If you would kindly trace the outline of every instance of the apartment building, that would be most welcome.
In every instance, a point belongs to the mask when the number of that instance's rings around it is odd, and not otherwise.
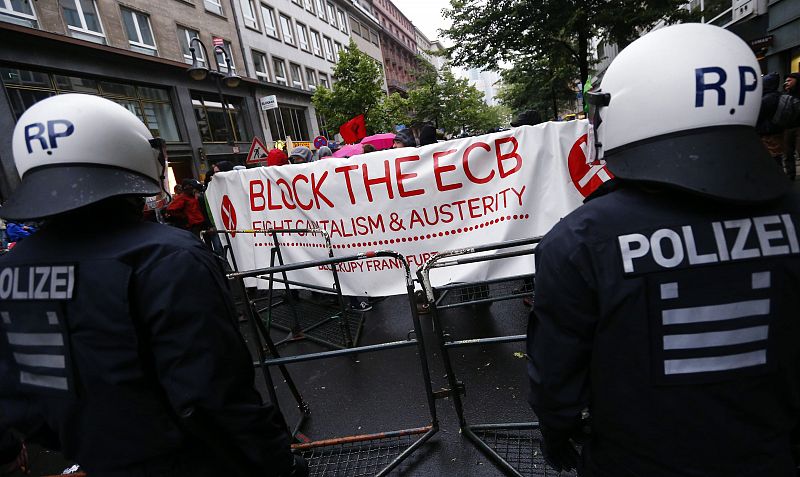
[[[33,103],[51,95],[73,92],[99,95],[115,101],[132,111],[157,135],[167,140],[170,178],[177,181],[185,177],[202,177],[213,162],[224,159],[242,161],[252,136],[261,130],[252,83],[244,81],[235,89],[220,84],[224,102],[213,78],[195,82],[185,71],[193,59],[189,49],[191,38],[198,37],[208,49],[196,51],[198,62],[224,74],[230,72],[223,55],[214,53],[213,44],[219,44],[228,54],[232,73],[245,74],[245,63],[230,5],[226,0],[129,0],[122,2],[111,0],[0,0],[0,36],[4,39],[0,52],[0,80],[4,94],[0,94],[0,128],[11,132],[18,117]],[[0,135],[0,198],[6,198],[18,180],[11,152],[11,134]]]
[[[381,47],[387,82],[389,92],[406,92],[409,84],[415,79],[418,49],[416,37],[415,28],[409,19],[389,0],[373,0],[374,11],[383,29],[381,37]]]
[[[0,83],[5,94],[0,95],[0,126],[10,132],[23,111],[37,101],[54,94],[78,92],[100,95],[116,101],[138,115],[154,134],[167,139],[171,180],[179,181],[183,177],[201,177],[217,160],[243,161],[254,135],[269,142],[289,138],[295,141],[309,141],[319,133],[319,120],[310,99],[318,86],[332,86],[334,69],[340,53],[352,40],[383,67],[382,27],[369,0],[0,0],[0,34],[4,41],[0,53]],[[11,153],[11,134],[0,136],[0,199],[6,198],[18,180]],[[186,70],[192,64],[218,72],[201,81],[192,80]],[[273,95],[277,97],[278,109],[261,110],[260,99]],[[220,78],[231,73],[242,77],[237,87],[228,87]]]

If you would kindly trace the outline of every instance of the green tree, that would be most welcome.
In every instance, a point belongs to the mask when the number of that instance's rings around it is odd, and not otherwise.
[[[352,38],[346,49],[339,54],[339,61],[334,70],[336,80],[331,89],[321,87],[313,94],[312,101],[318,113],[324,118],[331,132],[337,131],[343,123],[360,114],[364,114],[368,132],[370,134],[381,130],[376,125],[383,126],[387,114],[382,105],[385,95],[382,89],[383,80],[380,69],[375,60],[358,49]]]
[[[388,132],[393,131],[395,126],[399,124],[411,124],[411,119],[409,112],[409,100],[396,92],[383,98],[375,110],[370,116],[370,123],[374,131],[379,132]]]
[[[499,101],[513,111],[535,110],[539,111],[543,119],[557,117],[559,111],[563,111],[572,105],[575,99],[574,84],[578,74],[574,64],[562,61],[558,62],[558,58],[535,57],[517,61],[512,67],[501,72],[502,86],[497,96]]]
[[[429,122],[448,135],[469,134],[479,134],[508,123],[508,112],[503,108],[491,108],[485,104],[483,94],[463,78],[456,78],[448,68],[438,71],[430,65],[425,65],[417,73],[417,78],[408,93],[408,101],[413,119],[412,123],[416,125]]]
[[[694,19],[697,15],[682,8],[686,0],[450,0],[451,8],[444,10],[445,16],[452,20],[452,26],[443,32],[455,45],[448,49],[448,54],[455,65],[495,68],[502,63],[516,63],[520,57],[539,57],[567,59],[576,65],[581,81],[588,79],[591,65],[590,52],[590,40],[595,37],[613,42],[622,48],[638,36],[640,31],[650,27],[663,20],[669,23]]]

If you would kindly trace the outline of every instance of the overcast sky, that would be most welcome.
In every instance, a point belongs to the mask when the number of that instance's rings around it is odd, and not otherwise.
[[[441,13],[442,8],[450,7],[449,0],[392,0],[395,5],[411,20],[414,25],[418,28],[432,41],[439,38],[438,29],[449,27],[449,22],[445,23]],[[446,45],[450,43],[445,41]]]

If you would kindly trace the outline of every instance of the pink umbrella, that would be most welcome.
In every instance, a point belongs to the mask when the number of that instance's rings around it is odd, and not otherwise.
[[[395,133],[383,133],[381,134],[377,134],[363,138],[360,142],[362,144],[371,144],[378,150],[390,149],[392,147],[395,136]]]
[[[345,145],[333,153],[333,157],[340,158],[345,157],[349,157],[363,153],[363,144],[353,144],[351,145]]]

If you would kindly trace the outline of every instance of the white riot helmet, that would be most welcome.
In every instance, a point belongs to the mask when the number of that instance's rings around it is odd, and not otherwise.
[[[80,94],[62,94],[45,99],[30,107],[19,119],[13,133],[12,145],[15,164],[22,181],[0,209],[0,217],[13,220],[23,220],[47,217],[79,208],[113,196],[151,196],[161,192],[165,166],[163,140],[154,138],[146,126],[132,113],[117,103],[95,96]]]
[[[741,202],[756,202],[774,199],[786,193],[791,185],[766,152],[754,128],[761,104],[761,75],[758,63],[750,47],[736,35],[719,27],[702,24],[681,24],[656,30],[633,42],[616,57],[606,70],[599,88],[585,95],[590,106],[589,120],[593,124],[598,157],[606,161],[608,169],[617,177],[630,180],[665,184],[720,199]]]

